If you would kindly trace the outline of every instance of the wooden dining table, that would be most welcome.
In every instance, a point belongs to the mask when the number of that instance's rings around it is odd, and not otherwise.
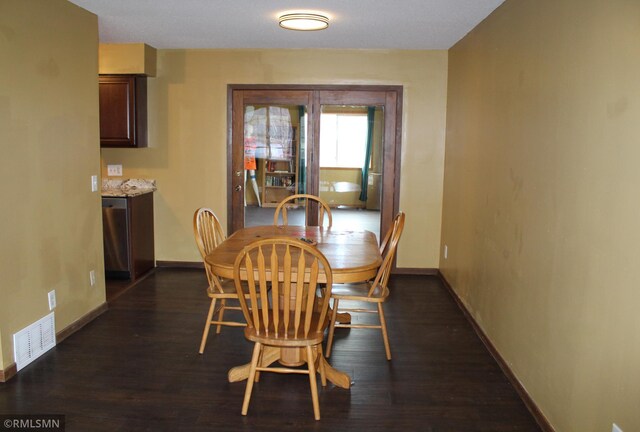
[[[350,230],[313,226],[280,226],[270,225],[243,228],[233,233],[206,257],[205,261],[213,273],[219,277],[233,279],[235,259],[245,246],[256,240],[277,237],[292,237],[302,239],[313,244],[325,255],[332,269],[334,283],[347,283],[367,281],[374,278],[382,261],[376,237],[372,232],[364,230]],[[286,348],[266,347],[260,364],[265,367],[276,361],[287,366],[294,366],[302,364],[308,360],[304,351],[297,348]],[[347,374],[332,367],[322,355],[312,361],[318,363],[323,362],[327,379],[339,387],[350,388],[351,380]],[[234,382],[248,379],[250,363],[230,369],[228,376],[229,381]],[[321,274],[318,281],[324,282]]]

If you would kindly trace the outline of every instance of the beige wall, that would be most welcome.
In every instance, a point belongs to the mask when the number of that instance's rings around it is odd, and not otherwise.
[[[384,84],[404,86],[404,112],[402,142],[402,168],[400,206],[407,214],[407,223],[398,254],[398,266],[437,268],[439,244],[443,173],[447,59],[447,51],[289,50],[158,50],[158,77],[148,79],[149,103],[149,149],[106,149],[102,150],[103,172],[106,176],[106,163],[123,163],[124,177],[144,177],[157,179],[158,191],[155,195],[156,255],[157,260],[182,261],[196,261],[200,259],[194,243],[191,225],[193,211],[199,206],[211,206],[226,225],[227,207],[226,196],[227,84]]]
[[[448,259],[441,258],[441,270],[538,405],[559,432],[610,431],[614,421],[626,432],[640,430],[640,289],[640,206],[638,198],[640,147],[640,2],[624,0],[509,0],[450,51],[442,244],[448,246]]]
[[[127,44],[99,44],[99,48],[98,52],[99,58],[99,74],[135,74],[151,76],[156,76],[156,66],[157,50],[149,45],[142,43],[131,43]]]
[[[97,46],[98,30],[96,17],[64,0],[3,0],[0,6],[0,139],[2,154],[0,161],[0,192],[4,208],[0,215],[0,276],[0,331],[3,370],[13,362],[12,334],[49,313],[46,292],[55,289],[57,294],[56,330],[61,330],[105,302],[100,195],[90,191],[90,176],[100,174],[98,124]],[[89,287],[89,272],[96,269],[98,282],[95,287]]]

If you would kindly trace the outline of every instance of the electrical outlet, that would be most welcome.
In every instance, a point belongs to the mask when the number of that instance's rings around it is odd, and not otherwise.
[[[95,286],[96,282],[96,277],[95,270],[91,270],[89,274],[90,281],[90,285],[92,286]]]
[[[448,246],[446,245],[444,245],[444,249],[443,256],[444,254],[444,259],[447,259],[448,257]]]
[[[122,165],[120,164],[116,164],[112,165],[108,165],[107,168],[107,172],[108,176],[122,176]]]
[[[55,290],[53,290],[48,293],[48,295],[49,309],[52,310],[56,307],[56,295]]]
[[[92,175],[91,178],[91,191],[93,192],[97,192],[98,190],[98,176],[96,175]]]
[[[612,432],[623,432],[621,428],[620,428],[614,423],[613,422],[612,428]]]

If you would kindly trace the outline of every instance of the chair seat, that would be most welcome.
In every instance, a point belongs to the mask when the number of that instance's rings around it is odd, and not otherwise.
[[[342,300],[356,300],[372,302],[384,302],[389,294],[389,288],[377,286],[370,297],[369,292],[372,284],[365,282],[362,283],[334,284],[331,294],[331,298],[336,298]]]
[[[294,334],[293,317],[291,317],[290,327],[285,335],[283,320],[283,315],[280,313],[279,324],[279,333],[276,335],[272,317],[270,320],[269,331],[265,332],[263,328],[259,335],[254,327],[245,327],[245,337],[249,340],[271,346],[294,347],[298,347],[313,346],[322,343],[324,338],[324,331],[320,332],[312,331],[305,337],[302,333],[301,328],[298,334]],[[311,320],[311,328],[318,328],[318,322],[320,318],[319,314],[313,313]]]

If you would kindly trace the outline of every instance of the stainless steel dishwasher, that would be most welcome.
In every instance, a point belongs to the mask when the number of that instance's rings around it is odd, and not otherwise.
[[[109,278],[119,278],[128,279],[131,275],[131,262],[129,254],[130,249],[129,244],[129,221],[127,203],[127,197],[102,197],[102,204],[103,226],[105,270],[105,276]]]

